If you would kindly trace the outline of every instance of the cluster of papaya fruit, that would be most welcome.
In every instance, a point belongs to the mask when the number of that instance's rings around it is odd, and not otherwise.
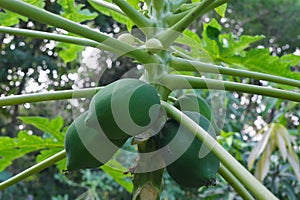
[[[67,155],[67,167],[68,171],[89,168],[95,168],[105,164],[128,139],[151,131],[152,125],[160,121],[161,113],[160,99],[154,87],[140,80],[134,79],[121,79],[106,86],[93,97],[87,111],[78,116],[68,128],[65,139],[65,147]],[[157,140],[158,148],[168,147],[168,153],[161,155],[166,161],[175,156],[174,161],[169,163],[165,168],[174,181],[183,186],[190,187],[199,187],[205,185],[209,185],[213,183],[219,166],[219,161],[211,151],[188,130],[175,120],[171,119],[163,123],[163,128],[153,137]],[[181,110],[210,134],[215,137],[215,129],[211,122],[213,121],[210,108],[206,101],[200,97],[191,94],[187,94],[178,98],[174,104],[174,106]]]

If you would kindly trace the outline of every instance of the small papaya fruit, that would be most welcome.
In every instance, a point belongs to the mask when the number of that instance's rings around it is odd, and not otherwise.
[[[154,53],[158,53],[160,51],[164,48],[161,42],[159,42],[161,41],[155,38],[150,38],[152,39],[147,40],[145,44],[145,46],[148,52],[154,54]]]
[[[171,118],[165,125],[161,131],[158,140],[160,149],[167,146],[168,152],[163,155],[164,160],[172,159],[175,161],[169,163],[166,167],[166,169],[171,178],[180,185],[186,187],[195,187],[197,188],[205,185],[209,185],[214,183],[219,166],[220,163],[218,159],[210,150],[207,146],[206,146],[187,129],[176,121]],[[196,112],[183,112],[187,115],[194,121],[197,123],[212,136],[215,137],[214,130],[211,125],[207,118],[200,114]]]
[[[67,170],[70,171],[81,169],[90,168],[94,168],[98,167],[102,165],[110,159],[114,154],[127,140],[110,140],[103,135],[98,131],[85,125],[84,121],[87,116],[87,111],[75,119],[72,123],[67,130],[64,143],[65,148],[67,156]]]
[[[135,42],[135,38],[132,34],[128,33],[124,33],[120,35],[119,35],[117,39],[120,41],[121,41],[130,45],[134,45],[136,41]]]
[[[193,94],[186,94],[181,96],[175,101],[174,105],[175,107],[182,111],[187,111],[198,112],[209,120],[213,126],[215,130],[217,135],[219,135],[220,130],[216,123],[214,118],[210,107],[206,100],[204,99],[200,96]]]
[[[128,138],[145,132],[150,129],[155,122],[159,119],[162,113],[161,110],[160,99],[154,87],[147,83],[137,79],[125,78],[127,79],[121,79],[106,86],[102,89],[93,97],[89,106],[88,115],[85,121],[87,126],[102,130],[108,138],[116,140]]]

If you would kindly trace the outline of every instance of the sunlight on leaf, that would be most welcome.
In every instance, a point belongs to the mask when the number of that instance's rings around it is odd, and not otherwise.
[[[28,153],[44,149],[53,148],[58,148],[63,149],[64,147],[62,142],[58,142],[54,141],[53,140],[48,138],[44,139],[38,136],[28,134],[28,131],[20,131],[17,138],[4,137],[0,137],[0,171],[4,170],[4,169],[12,164],[12,161],[23,156]]]
[[[62,6],[63,10],[64,11],[60,14],[64,17],[73,21],[78,22],[82,22],[88,20],[92,20],[97,17],[97,14],[95,13],[90,12],[88,9],[82,9],[82,7],[86,6],[83,4],[76,4],[74,0],[58,0],[57,2]]]
[[[223,4],[220,6],[216,8],[215,9],[215,10],[220,16],[224,18],[225,16],[226,11],[227,7],[227,3]]]
[[[64,133],[60,132],[63,126],[63,120],[61,116],[57,116],[56,118],[50,121],[49,120],[48,118],[38,117],[18,117],[23,123],[32,125],[41,130],[45,132],[49,133],[55,138],[59,141],[63,141],[64,139]]]

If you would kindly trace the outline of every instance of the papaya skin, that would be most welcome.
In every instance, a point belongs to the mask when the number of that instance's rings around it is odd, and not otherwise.
[[[178,157],[178,159],[173,162],[166,167],[167,172],[174,181],[180,185],[184,187],[198,188],[199,187],[214,184],[216,176],[220,163],[216,156],[199,140],[188,130],[184,128],[179,129],[180,124],[176,120],[171,119],[166,123],[164,127],[161,131],[159,137],[159,147],[161,148],[168,144],[174,139],[176,134],[180,134],[180,137],[177,137],[175,144],[170,148],[169,155],[162,155],[166,158],[167,157],[174,156],[174,154],[182,148],[185,148],[184,153]],[[194,112],[183,112],[196,122],[205,130],[211,135],[215,137],[214,129],[212,127],[209,121],[205,117],[198,113]],[[194,137],[191,144],[189,140],[191,137]],[[190,144],[190,146],[186,149],[186,146]],[[179,133],[178,130],[182,130]]]
[[[133,79],[127,78],[125,79],[121,79],[106,86],[102,89],[93,97],[89,107],[88,114],[85,122],[88,127],[97,128],[101,128],[107,137],[114,140],[127,139],[132,136],[135,136],[144,132],[150,127],[152,122],[159,118],[160,99],[154,87],[138,79]]]
[[[210,107],[206,100],[204,99],[200,96],[193,94],[184,94],[177,99],[174,104],[175,107],[182,111],[187,111],[198,112],[209,120],[214,128],[217,135],[221,134],[220,133],[220,129],[216,123],[216,122],[212,114],[211,108]]]
[[[75,119],[73,123],[69,127],[66,134],[64,143],[67,156],[67,170],[70,171],[89,168],[96,168],[104,164],[102,161],[108,161],[113,155],[116,152],[117,148],[114,149],[114,152],[111,147],[108,152],[107,145],[108,144],[104,144],[104,140],[96,141],[95,142],[95,138],[100,138],[94,135],[98,134],[95,129],[90,128],[85,125],[84,121],[87,116],[87,111]],[[93,156],[88,149],[88,145],[95,145],[99,145],[100,152],[99,150],[100,155],[101,153],[105,153],[106,155],[102,157],[101,161]],[[112,145],[116,145],[117,147],[121,147],[127,140],[114,140],[116,141],[111,141]],[[79,137],[88,137],[84,141]],[[81,134],[82,136],[78,135]]]
[[[181,96],[175,101],[174,106],[176,107],[182,111],[187,111],[198,112],[209,120],[211,120],[212,117],[211,110],[207,102],[200,96],[198,96],[194,94],[186,94]]]

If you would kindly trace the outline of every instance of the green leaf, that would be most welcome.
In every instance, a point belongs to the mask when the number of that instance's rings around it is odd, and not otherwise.
[[[20,23],[20,20],[27,22],[28,20],[28,18],[18,14],[5,10],[4,11],[6,12],[0,12],[0,25],[5,26],[12,26]],[[28,3],[36,6],[40,8],[44,8],[45,4],[45,0],[39,0],[41,1],[33,0],[23,0]]]
[[[83,46],[68,43],[64,43],[60,42],[59,44],[58,42],[57,48],[61,48],[58,54],[60,54],[59,55],[65,63],[71,62],[77,59],[78,58],[78,54],[83,51],[85,47]]]
[[[102,166],[101,165],[101,169],[111,176],[113,179],[123,187],[130,193],[131,193],[133,189],[133,185],[131,181],[131,177],[128,173],[128,175],[123,174],[129,170],[123,166],[117,161],[113,159],[112,158],[109,162]]]
[[[128,17],[121,14],[117,12],[100,5],[99,5],[95,3],[90,0],[88,0],[89,4],[98,11],[104,15],[109,16],[110,16],[116,21],[122,24],[123,24],[127,25],[128,21],[131,21]],[[107,2],[111,2],[110,3],[113,1],[108,0]],[[132,23],[133,25],[133,22]]]
[[[263,137],[256,145],[252,150],[249,156],[247,161],[248,163],[248,169],[251,170],[255,161],[261,154],[265,149],[269,141],[273,131],[274,131],[274,124],[271,124],[268,130],[264,133]]]
[[[225,16],[226,11],[227,7],[227,3],[223,4],[220,6],[216,8],[215,9],[215,10],[220,16],[224,18]]]
[[[283,55],[281,58],[280,56],[280,61],[281,63],[286,65],[287,67],[294,66],[298,65],[300,61],[300,56],[297,56],[293,54],[287,54]]]
[[[299,184],[300,182],[300,163],[299,159],[297,155],[293,149],[289,149],[287,156],[287,158],[289,162],[293,169],[295,175],[296,175],[298,182]]]
[[[92,20],[97,17],[97,14],[95,13],[90,12],[90,10],[86,9],[82,9],[83,6],[84,8],[84,4],[76,4],[74,0],[58,0],[57,2],[62,6],[63,10],[64,11],[60,14],[64,17],[73,21],[78,22],[82,22],[88,20]]]
[[[270,157],[273,150],[273,144],[269,143],[268,143],[259,161],[258,161],[255,173],[255,176],[259,179],[257,180],[263,181],[264,179],[267,175],[269,171],[270,167]]]
[[[50,121],[49,120],[48,118],[38,117],[19,117],[19,118],[23,123],[32,125],[41,130],[45,132],[49,133],[58,141],[63,141],[64,139],[64,133],[60,132],[63,126],[63,120],[61,116],[57,116],[56,118]]]
[[[12,26],[20,23],[20,19],[25,22],[29,21],[28,20],[28,18],[14,13],[9,11],[5,10],[5,12],[0,12],[0,25],[5,26]]]
[[[133,7],[138,10],[140,9],[139,6],[139,0],[127,0],[128,3]]]
[[[232,34],[223,34],[221,35],[220,36],[220,40],[222,44],[221,51],[221,59],[230,63],[231,61],[229,60],[233,57],[235,59],[237,55],[241,56],[245,55],[245,51],[251,44],[264,38],[264,36],[253,36],[243,35],[240,37],[238,37]]]
[[[268,49],[253,49],[249,51],[248,51],[245,56],[242,60],[242,64],[248,68],[249,70],[261,72],[280,76],[289,78],[294,79],[300,80],[300,73],[294,72],[292,72],[289,68],[290,65],[285,58],[282,61],[278,56],[274,56],[270,55],[270,53]]]
[[[12,164],[12,161],[23,156],[28,153],[39,150],[43,149],[52,148],[58,148],[63,149],[64,147],[62,142],[56,142],[49,138],[48,139],[44,139],[38,136],[32,135],[29,134],[28,131],[20,131],[17,138],[4,137],[0,137],[0,171],[4,170],[4,169]]]
[[[39,162],[40,162],[48,158],[61,151],[62,150],[64,149],[62,148],[52,148],[50,149],[42,150],[38,156],[36,157],[36,161]],[[57,168],[61,171],[65,170],[66,168],[66,159],[64,159],[56,163]]]
[[[281,155],[282,156],[284,161],[286,160],[287,156],[287,151],[285,142],[282,136],[283,133],[279,130],[277,130],[276,133],[276,144],[278,147],[280,151]]]

